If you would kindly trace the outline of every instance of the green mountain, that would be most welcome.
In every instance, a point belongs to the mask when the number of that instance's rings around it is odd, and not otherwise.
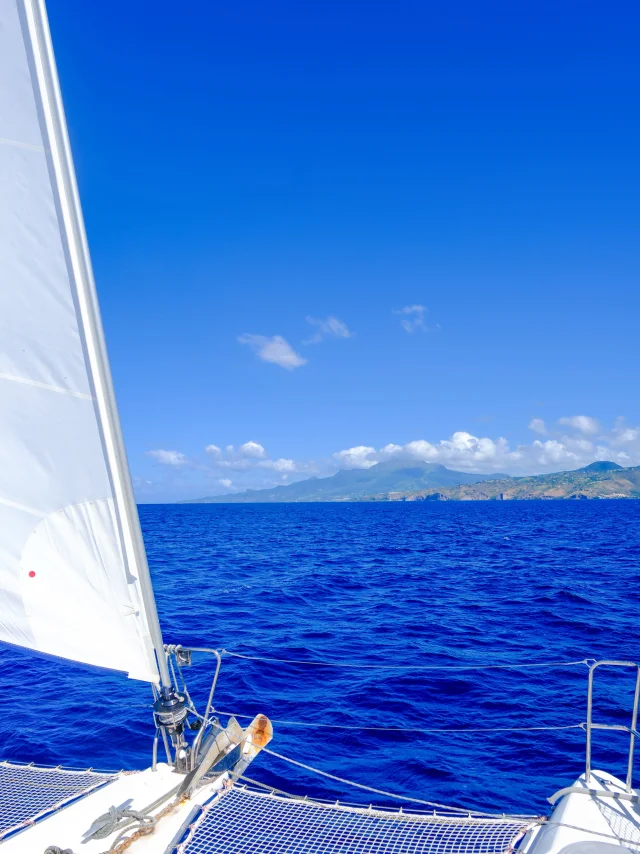
[[[383,493],[409,493],[427,490],[444,489],[465,484],[473,484],[494,478],[509,479],[508,475],[501,474],[489,475],[470,474],[451,470],[442,465],[423,462],[409,462],[405,460],[381,462],[368,469],[346,470],[325,478],[314,477],[285,486],[259,490],[249,490],[233,495],[211,496],[181,503],[258,503],[340,501],[359,500]]]
[[[260,490],[250,490],[232,495],[206,497],[181,503],[265,503],[358,501],[507,500],[552,499],[640,498],[640,466],[627,468],[610,461],[599,461],[576,470],[524,477],[513,477],[503,474],[484,475],[472,474],[451,470],[439,464],[421,462],[409,463],[405,460],[379,463],[366,470],[341,471],[330,477],[322,478],[315,477],[289,485]]]
[[[611,461],[596,461],[576,471],[581,472],[603,472],[619,470],[624,470],[623,466]]]
[[[506,500],[549,499],[591,499],[640,498],[640,466],[625,468],[613,462],[604,461],[594,463],[576,470],[526,477],[510,477],[506,479],[496,479],[474,484],[462,484],[451,487],[402,492],[394,495],[384,494],[372,495],[369,500],[397,500],[410,501],[433,500]]]

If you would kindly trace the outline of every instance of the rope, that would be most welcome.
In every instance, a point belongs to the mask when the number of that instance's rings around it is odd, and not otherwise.
[[[316,729],[321,728],[355,731],[427,733],[450,733],[505,732],[523,732],[554,731],[574,729],[584,729],[583,724],[548,726],[518,727],[482,727],[460,728],[422,728],[337,725],[286,720],[270,719],[273,724]],[[254,715],[240,714],[217,710],[218,715],[247,719],[252,719]]]
[[[160,797],[142,810],[119,809],[114,806],[110,807],[108,811],[97,818],[93,824],[99,826],[86,838],[98,840],[104,839],[117,831],[120,831],[111,845],[103,854],[119,854],[131,845],[136,839],[153,832],[158,821],[173,810],[181,801],[175,800],[166,806],[155,816],[151,815],[152,811],[176,794],[179,787],[177,786]],[[58,846],[52,845],[45,850],[44,854],[75,854],[71,849],[62,849]],[[129,837],[124,838],[125,831],[137,824],[138,826]]]
[[[571,661],[555,661],[528,663],[472,665],[394,665],[353,663],[318,660],[299,660],[247,655],[222,649],[219,654],[246,660],[294,665],[299,665],[361,669],[392,670],[457,671],[497,669],[519,669],[565,667],[578,666],[582,665],[590,667],[597,659],[587,659]]]
[[[294,795],[249,777],[245,775],[241,775],[239,779],[247,782],[262,789],[267,791],[272,794],[276,794],[284,796],[293,800],[299,800],[303,801],[307,799],[307,796],[302,796]]]
[[[142,836],[152,832],[155,828],[155,824],[161,819],[170,813],[184,801],[176,799],[167,805],[155,816],[155,820],[152,826],[144,826],[140,827],[129,836],[124,836],[124,831],[119,834],[114,841],[106,854],[122,854],[131,844]]]
[[[485,813],[447,805],[388,792],[337,776],[290,758],[264,747],[262,751],[283,761],[332,780],[383,796],[424,805],[445,810],[470,817],[502,818],[506,816],[489,813]],[[510,817],[533,819],[538,817],[526,814]]]
[[[155,824],[156,820],[154,817],[132,809],[119,809],[112,805],[108,811],[97,818],[93,824],[101,824],[94,832],[89,834],[87,838],[99,840],[105,839],[117,830],[122,829],[125,824],[128,825],[133,822],[123,820],[132,819],[140,824],[141,827],[145,826],[150,828]]]

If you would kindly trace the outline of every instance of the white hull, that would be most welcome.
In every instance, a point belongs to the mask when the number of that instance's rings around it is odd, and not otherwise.
[[[612,775],[602,771],[592,771],[588,785],[583,774],[574,784],[574,788],[583,790],[585,794],[572,792],[562,797],[554,808],[548,821],[540,829],[528,850],[532,854],[592,854],[605,853],[609,847],[626,848],[634,851],[640,849],[640,814],[638,810],[638,793],[636,789],[627,794],[624,783]],[[616,796],[623,796],[620,800]]]

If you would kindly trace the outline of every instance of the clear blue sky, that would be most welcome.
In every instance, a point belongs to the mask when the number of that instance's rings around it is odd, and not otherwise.
[[[640,153],[640,6],[631,2],[267,2],[166,2],[49,0],[49,12],[123,427],[140,501],[167,500],[273,483],[403,454],[476,470],[539,471],[575,467],[600,456],[640,464],[638,377]]]

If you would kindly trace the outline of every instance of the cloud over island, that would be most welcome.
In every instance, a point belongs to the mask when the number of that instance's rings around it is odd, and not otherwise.
[[[583,415],[561,417],[553,427],[534,417],[528,426],[537,436],[529,443],[512,444],[504,437],[477,436],[465,431],[456,431],[449,438],[436,441],[417,439],[401,444],[389,443],[380,447],[364,444],[338,450],[326,457],[302,460],[283,456],[272,456],[261,442],[251,439],[237,445],[207,444],[200,455],[190,456],[179,450],[156,449],[146,452],[166,474],[165,480],[198,483],[191,490],[208,489],[212,493],[286,484],[315,475],[327,476],[341,469],[367,469],[379,462],[391,460],[423,461],[443,464],[449,468],[474,473],[502,472],[522,475],[574,469],[598,460],[610,460],[625,466],[640,464],[640,428],[630,426],[619,418],[611,428],[603,430],[596,419]]]

